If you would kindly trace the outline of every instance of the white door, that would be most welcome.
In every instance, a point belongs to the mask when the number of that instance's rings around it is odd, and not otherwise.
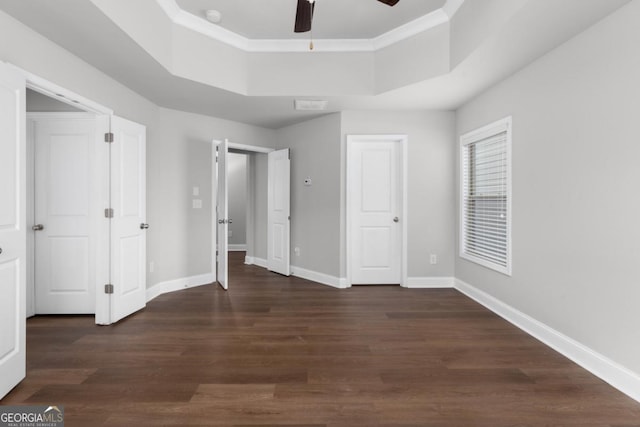
[[[110,283],[113,287],[111,298],[111,324],[146,306],[146,229],[148,225],[146,221],[146,128],[139,124],[114,116],[111,120],[111,131],[113,135],[113,141],[110,145],[111,207],[113,214],[111,221],[111,260]]]
[[[227,168],[228,140],[223,140],[217,146],[217,208],[217,280],[224,289],[228,289],[228,230],[229,218],[228,219]]]
[[[35,209],[33,231],[35,235],[35,314],[95,314],[96,264],[96,251],[100,205],[100,196],[97,187],[96,149],[98,145],[96,134],[96,118],[90,115],[67,114],[59,117],[37,117],[33,119],[33,133],[35,153]]]
[[[289,148],[268,153],[268,230],[267,234],[268,250],[268,270],[288,276],[290,275],[290,167]]]
[[[402,243],[402,230],[400,222],[404,220],[402,216],[401,165],[401,145],[395,141],[378,140],[372,137],[372,140],[348,141],[348,190],[350,229],[350,271],[352,284],[401,284]]]
[[[25,81],[21,76],[0,62],[0,400],[25,377],[26,367],[26,231],[26,181],[25,100]]]

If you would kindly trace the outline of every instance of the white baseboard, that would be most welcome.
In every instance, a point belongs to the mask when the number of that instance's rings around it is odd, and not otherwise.
[[[176,291],[199,286],[210,284],[215,280],[212,273],[177,279],[158,283],[154,285],[146,290],[146,301],[148,302],[165,293]]]
[[[640,375],[632,371],[576,341],[484,292],[463,281],[455,279],[455,288],[529,334],[565,356],[638,402],[640,402]]]
[[[267,260],[260,258],[256,257],[246,256],[245,259],[245,264],[248,265],[255,265],[263,268],[267,268],[268,264]]]
[[[455,278],[453,277],[409,277],[405,286],[407,288],[417,289],[422,288],[454,288]]]
[[[229,244],[228,246],[228,250],[231,251],[245,251],[245,253],[247,249],[247,245],[245,244]]]
[[[345,278],[340,278],[294,266],[292,264],[291,269],[291,275],[322,284],[341,289],[348,288],[347,283]],[[268,264],[267,260],[261,258],[246,256],[245,259],[245,264],[250,265],[255,265],[264,268],[268,268]]]
[[[308,280],[316,282],[322,284],[341,289],[345,289],[348,288],[346,278],[341,278],[305,269],[300,267],[291,266],[291,271],[292,275]]]

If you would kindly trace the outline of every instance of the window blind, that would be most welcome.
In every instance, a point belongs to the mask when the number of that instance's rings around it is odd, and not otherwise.
[[[507,269],[509,260],[508,198],[508,132],[504,130],[487,137],[474,141],[463,146],[462,167],[462,238],[463,254],[498,266]]]

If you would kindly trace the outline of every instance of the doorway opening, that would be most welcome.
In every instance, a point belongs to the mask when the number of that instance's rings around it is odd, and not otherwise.
[[[25,199],[29,199],[29,209],[25,208],[25,247],[30,244],[29,257],[25,249],[25,266],[31,270],[28,287],[25,273],[25,315],[44,314],[95,314],[95,324],[109,325],[133,313],[146,305],[146,205],[146,127],[114,115],[112,110],[21,69],[10,66],[23,77],[23,88],[32,120],[27,124],[27,103],[22,105],[26,136],[30,131],[31,149],[25,137],[25,152],[30,151],[29,158],[20,164],[29,180],[23,188]],[[42,294],[37,298],[39,277],[47,281]],[[70,301],[83,298],[83,305],[79,306]],[[51,302],[48,307],[42,307],[38,301]],[[82,130],[73,128],[79,123]],[[41,156],[36,155],[41,148]]]
[[[100,218],[100,162],[105,161],[95,147],[99,140],[99,123],[97,114],[77,108],[31,89],[26,90],[27,211],[27,312],[27,317],[39,314],[96,314],[96,289],[98,269],[98,246],[101,239]]]
[[[217,181],[211,186],[214,190],[212,211],[216,214],[212,216],[214,233],[212,240],[213,268],[217,281],[225,290],[229,288],[229,249],[246,249],[244,264],[254,264],[284,275],[290,275],[289,255],[290,239],[290,158],[288,149],[276,150],[268,148],[238,144],[225,141],[213,141],[217,148],[213,151],[214,157],[215,173],[211,175]],[[245,243],[232,239],[244,231]],[[237,253],[233,252],[235,265],[241,260]],[[236,196],[241,200],[236,200],[237,207],[231,206]],[[236,187],[244,185],[245,192]],[[232,195],[233,187],[238,194]],[[236,218],[230,217],[233,211]]]
[[[236,274],[242,271],[245,265],[256,265],[267,268],[267,205],[268,157],[267,153],[252,152],[243,150],[229,149],[228,175],[229,195],[229,272],[231,279]]]

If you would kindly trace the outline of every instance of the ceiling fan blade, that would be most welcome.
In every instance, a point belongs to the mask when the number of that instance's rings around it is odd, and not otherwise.
[[[307,32],[311,30],[314,8],[314,3],[312,3],[307,0],[298,0],[297,7],[295,23],[294,31],[298,33],[299,32]]]
[[[399,1],[400,0],[377,0],[379,1],[390,6],[392,6],[396,5]]]

